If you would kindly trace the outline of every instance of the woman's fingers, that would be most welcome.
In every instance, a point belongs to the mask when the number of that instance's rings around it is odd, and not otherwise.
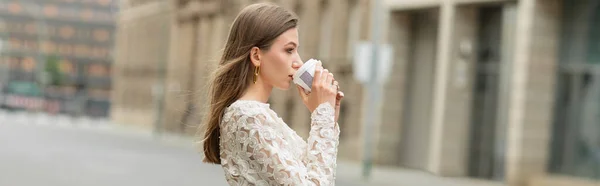
[[[333,74],[328,71],[330,70],[326,69],[323,72],[324,78],[322,83],[323,85],[323,87],[330,87],[332,85],[333,79]]]
[[[334,79],[332,86],[332,87],[336,92],[339,91],[339,82],[335,80]]]
[[[328,89],[333,93],[336,93],[337,91],[335,83],[334,76],[332,73],[329,73],[327,77],[326,83],[325,84]]]
[[[308,96],[305,91],[304,88],[301,87],[297,85],[296,88],[298,89],[298,93],[299,93],[303,101],[306,101],[308,98]]]
[[[344,98],[344,93],[342,91],[338,91],[336,97],[336,98],[338,101]]]
[[[310,88],[315,89],[317,85],[321,85],[319,84],[323,81],[322,79],[322,75],[323,69],[321,65],[319,64],[317,64],[315,68],[314,76],[312,86],[312,87]]]

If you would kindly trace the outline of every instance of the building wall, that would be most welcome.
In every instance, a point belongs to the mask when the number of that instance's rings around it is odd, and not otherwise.
[[[473,94],[475,78],[475,70],[477,59],[477,54],[478,13],[478,6],[455,6],[454,22],[451,31],[451,39],[449,45],[450,50],[445,58],[448,64],[446,80],[446,108],[444,108],[444,114],[442,131],[434,134],[438,137],[438,141],[441,147],[438,152],[432,151],[438,155],[433,161],[437,161],[438,165],[437,171],[449,176],[466,176],[466,168],[469,145],[469,132],[471,119]],[[472,47],[465,48],[465,45]]]
[[[552,109],[554,105],[554,83],[555,77],[558,55],[558,41],[560,30],[561,5],[562,1],[557,0],[545,1],[535,1],[521,1],[518,8],[519,21],[517,23],[515,58],[515,65],[513,69],[513,90],[511,111],[509,115],[508,131],[507,178],[508,182],[515,185],[524,185],[530,177],[546,172],[547,168],[552,118]]]
[[[171,7],[168,1],[122,1],[123,8],[120,13],[117,23],[118,31],[116,45],[115,69],[114,76],[114,89],[111,96],[113,104],[111,110],[111,117],[113,121],[124,124],[133,125],[140,125],[144,127],[151,127],[157,118],[156,111],[156,103],[154,94],[162,81],[163,71],[167,63],[169,34],[169,30],[172,14]]]
[[[560,26],[562,1],[522,0],[515,2],[516,12],[513,25],[503,25],[509,29],[513,26],[514,31],[503,30],[503,35],[508,41],[501,47],[505,50],[502,54],[508,64],[503,66],[501,77],[503,84],[500,91],[508,94],[500,96],[505,103],[501,103],[498,122],[506,128],[505,161],[504,174],[508,185],[543,185],[550,182],[545,179],[534,179],[546,174],[550,141],[550,134],[554,102],[555,83]],[[469,121],[471,94],[469,88],[474,76],[469,77],[464,87],[456,86],[457,68],[460,62],[460,51],[464,39],[476,43],[475,29],[478,25],[473,19],[474,13],[473,6],[502,3],[509,5],[513,1],[493,1],[481,0],[465,1],[459,0],[413,1],[388,0],[384,2],[391,9],[392,13],[421,11],[430,8],[440,8],[437,49],[435,78],[432,100],[432,115],[431,127],[428,133],[430,142],[422,144],[429,148],[429,158],[420,160],[429,166],[423,169],[444,176],[465,176],[468,162],[469,136]],[[561,183],[554,182],[552,184],[583,185],[595,182],[561,180]],[[398,32],[411,24],[392,24],[390,28],[391,32]],[[465,60],[468,69],[472,68],[473,58],[468,56]],[[406,137],[400,137],[400,144],[408,143]],[[406,130],[406,123],[401,123],[400,130]],[[393,81],[401,81],[403,77],[395,77]],[[415,149],[403,148],[399,151],[410,151]],[[402,44],[407,42],[395,41]],[[555,176],[550,175],[550,180]],[[407,135],[405,131],[401,135]],[[423,80],[424,84],[429,83]]]
[[[198,127],[202,120],[202,114],[207,110],[206,87],[209,75],[216,68],[220,55],[219,55],[226,39],[230,24],[233,20],[243,4],[248,2],[238,1],[192,1],[184,2],[176,1],[176,17],[172,26],[170,63],[169,63],[167,75],[167,93],[165,99],[165,108],[163,124],[167,131],[180,132],[190,134],[195,134],[199,132]]]
[[[411,26],[414,22],[410,14],[404,13],[393,13],[390,17],[389,21],[390,29],[388,36],[390,43],[394,48],[394,62],[392,65],[392,72],[389,80],[386,84],[384,90],[384,98],[386,103],[394,103],[383,105],[383,110],[381,124],[381,130],[378,131],[379,135],[378,139],[379,143],[376,156],[379,163],[384,164],[400,165],[402,154],[400,142],[404,132],[401,127],[405,118],[404,114],[398,114],[403,112],[403,108],[405,104],[406,93],[402,90],[409,85],[407,74],[411,71],[407,68],[412,66],[407,63],[412,62],[411,55],[412,51],[411,39],[415,34],[411,32]],[[355,143],[360,143],[358,138]]]

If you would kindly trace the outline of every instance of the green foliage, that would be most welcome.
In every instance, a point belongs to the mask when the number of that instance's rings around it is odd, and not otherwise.
[[[58,56],[53,55],[48,57],[45,66],[45,71],[48,75],[49,81],[49,85],[58,86],[62,84],[63,82],[63,75],[61,71],[60,70],[60,60]]]

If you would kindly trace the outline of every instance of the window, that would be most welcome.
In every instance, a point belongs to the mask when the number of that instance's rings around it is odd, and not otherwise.
[[[97,0],[97,2],[99,5],[106,6],[110,5],[111,1],[112,0]]]
[[[61,90],[64,94],[68,95],[72,95],[76,92],[75,87],[71,86],[63,86],[62,88],[61,86]]]
[[[62,60],[60,63],[60,71],[67,74],[75,74],[74,65],[73,63],[68,60]]]
[[[68,55],[72,54],[72,46],[68,44],[62,44],[60,45],[59,46],[59,53],[60,53],[64,55]]]
[[[29,3],[24,6],[25,10],[26,8],[26,13],[30,15],[41,16],[42,8],[39,4],[35,3]]]
[[[7,57],[3,57],[1,58],[0,59],[0,67],[4,68],[9,67],[10,63],[9,62],[9,58]]]
[[[24,27],[25,27],[24,29],[26,33],[31,34],[35,34],[37,33],[36,26],[35,24],[31,23],[26,23]]]
[[[24,40],[26,41],[23,41],[23,47],[25,50],[32,51],[36,51],[37,49],[37,41],[28,40]]]
[[[87,39],[91,38],[91,30],[87,29],[82,29],[84,28],[80,29],[79,29],[77,33],[76,33],[78,38],[83,39]]]
[[[93,49],[93,56],[96,57],[105,57],[109,54],[108,53],[107,49],[98,47],[97,47]]]
[[[9,66],[10,64],[11,69],[17,69],[19,68],[19,64],[20,62],[19,58],[15,57],[9,57],[8,60]]]
[[[600,180],[600,107],[599,103],[600,97],[600,75],[592,69],[600,67],[600,55],[596,52],[599,47],[600,39],[600,1],[564,0],[562,24],[561,59],[558,71],[558,89],[556,96],[553,130],[553,136],[550,163],[550,172]]]
[[[8,11],[8,6],[6,2],[4,2],[0,1],[0,11]]]
[[[12,23],[8,26],[7,30],[12,33],[19,33],[23,31],[23,23]]]
[[[16,3],[12,2],[14,3],[10,3],[8,7],[8,8],[11,13],[17,14],[22,12],[22,6],[20,4]]]
[[[48,53],[52,53],[56,52],[57,48],[56,44],[52,41],[48,41],[45,46],[45,52]]]
[[[77,11],[73,9],[69,8],[60,8],[61,17],[69,18],[73,18],[77,19],[79,16]]]
[[[84,45],[76,45],[75,50],[75,54],[79,56],[88,56],[89,54],[89,50],[90,50],[88,46]]]
[[[36,61],[31,57],[25,57],[21,62],[21,69],[27,72],[31,72],[35,69],[36,65]]]
[[[75,33],[75,31],[73,27],[69,26],[63,26],[62,28],[61,26],[60,32],[60,36],[66,39],[71,38]]]
[[[106,65],[98,64],[91,64],[88,66],[87,73],[90,75],[88,76],[97,77],[103,77],[108,75],[109,74],[109,70],[107,66]]]
[[[57,34],[57,28],[56,26],[48,25],[46,27],[46,31],[49,36],[56,36]]]
[[[17,39],[13,38],[11,38],[10,40],[9,38],[10,48],[13,49],[17,49],[17,50],[21,49],[22,45],[21,47],[21,41]]]
[[[91,10],[89,9],[87,9],[81,12],[81,18],[84,20],[89,20],[94,16],[94,12]]]
[[[6,23],[1,17],[0,20],[0,32],[4,32],[8,30],[7,29]]]
[[[89,95],[90,97],[99,98],[109,98],[110,96],[110,90],[98,89],[92,89],[89,91]]]
[[[113,18],[111,14],[106,12],[97,12],[95,15],[96,19],[104,21],[111,21]]]
[[[43,9],[44,15],[50,17],[55,17],[57,15],[58,11],[57,7],[54,5],[45,5]]]
[[[94,39],[97,41],[99,41],[103,42],[108,40],[110,35],[108,31],[104,29],[99,29],[94,31]]]

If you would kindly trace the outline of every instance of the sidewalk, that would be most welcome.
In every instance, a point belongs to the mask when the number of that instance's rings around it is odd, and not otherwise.
[[[359,162],[338,161],[337,174],[337,179],[341,179],[358,183],[362,185],[375,186],[505,186],[504,184],[485,180],[479,180],[464,178],[448,178],[436,176],[426,172],[405,169],[393,167],[385,167],[377,166],[373,167],[371,179],[368,181],[362,181],[362,170]]]
[[[362,180],[362,168],[360,162],[356,162],[338,159],[337,164],[337,174],[336,179],[346,182],[357,183],[356,185],[367,186],[506,186],[505,184],[493,181],[464,178],[449,178],[436,176],[429,173],[420,171],[391,167],[377,166],[373,167],[371,180],[367,181]],[[192,137],[166,133],[161,135],[160,139],[164,142],[174,145],[193,148],[199,148],[195,143]],[[117,127],[117,128],[130,130],[133,128],[127,127]],[[151,135],[151,131],[146,131],[146,135]]]
[[[7,112],[0,109],[0,124],[8,122],[26,125],[54,125],[59,127],[72,128],[82,128],[102,132],[120,133],[126,135],[158,140],[163,143],[184,148],[191,148],[195,149],[199,148],[192,137],[169,133],[162,133],[156,136],[150,128],[141,128],[137,126],[124,125],[114,124],[105,119],[79,118],[73,118],[62,115],[54,116],[42,113],[12,112]],[[347,183],[356,183],[356,185],[373,186],[506,186],[501,183],[482,180],[478,180],[463,178],[448,178],[436,176],[426,172],[404,169],[393,167],[375,166],[372,171],[372,178],[368,181],[362,180],[362,171],[360,162],[356,162],[346,161],[338,159],[337,176],[337,180],[342,180]]]
[[[497,182],[464,178],[448,178],[436,176],[429,173],[420,171],[390,167],[377,166],[373,167],[372,176],[369,181],[362,180],[362,169],[360,162],[355,162],[337,159],[337,180],[344,180],[345,182],[358,183],[355,185],[368,186],[506,186],[505,184]],[[154,137],[165,143],[186,148],[199,148],[199,146],[195,146],[195,140],[189,136],[181,136],[176,134],[164,133],[158,137]],[[117,125],[113,128],[121,132],[132,132],[140,135],[153,136],[152,131],[148,129],[146,130],[140,129],[136,127],[130,127],[121,125]]]

